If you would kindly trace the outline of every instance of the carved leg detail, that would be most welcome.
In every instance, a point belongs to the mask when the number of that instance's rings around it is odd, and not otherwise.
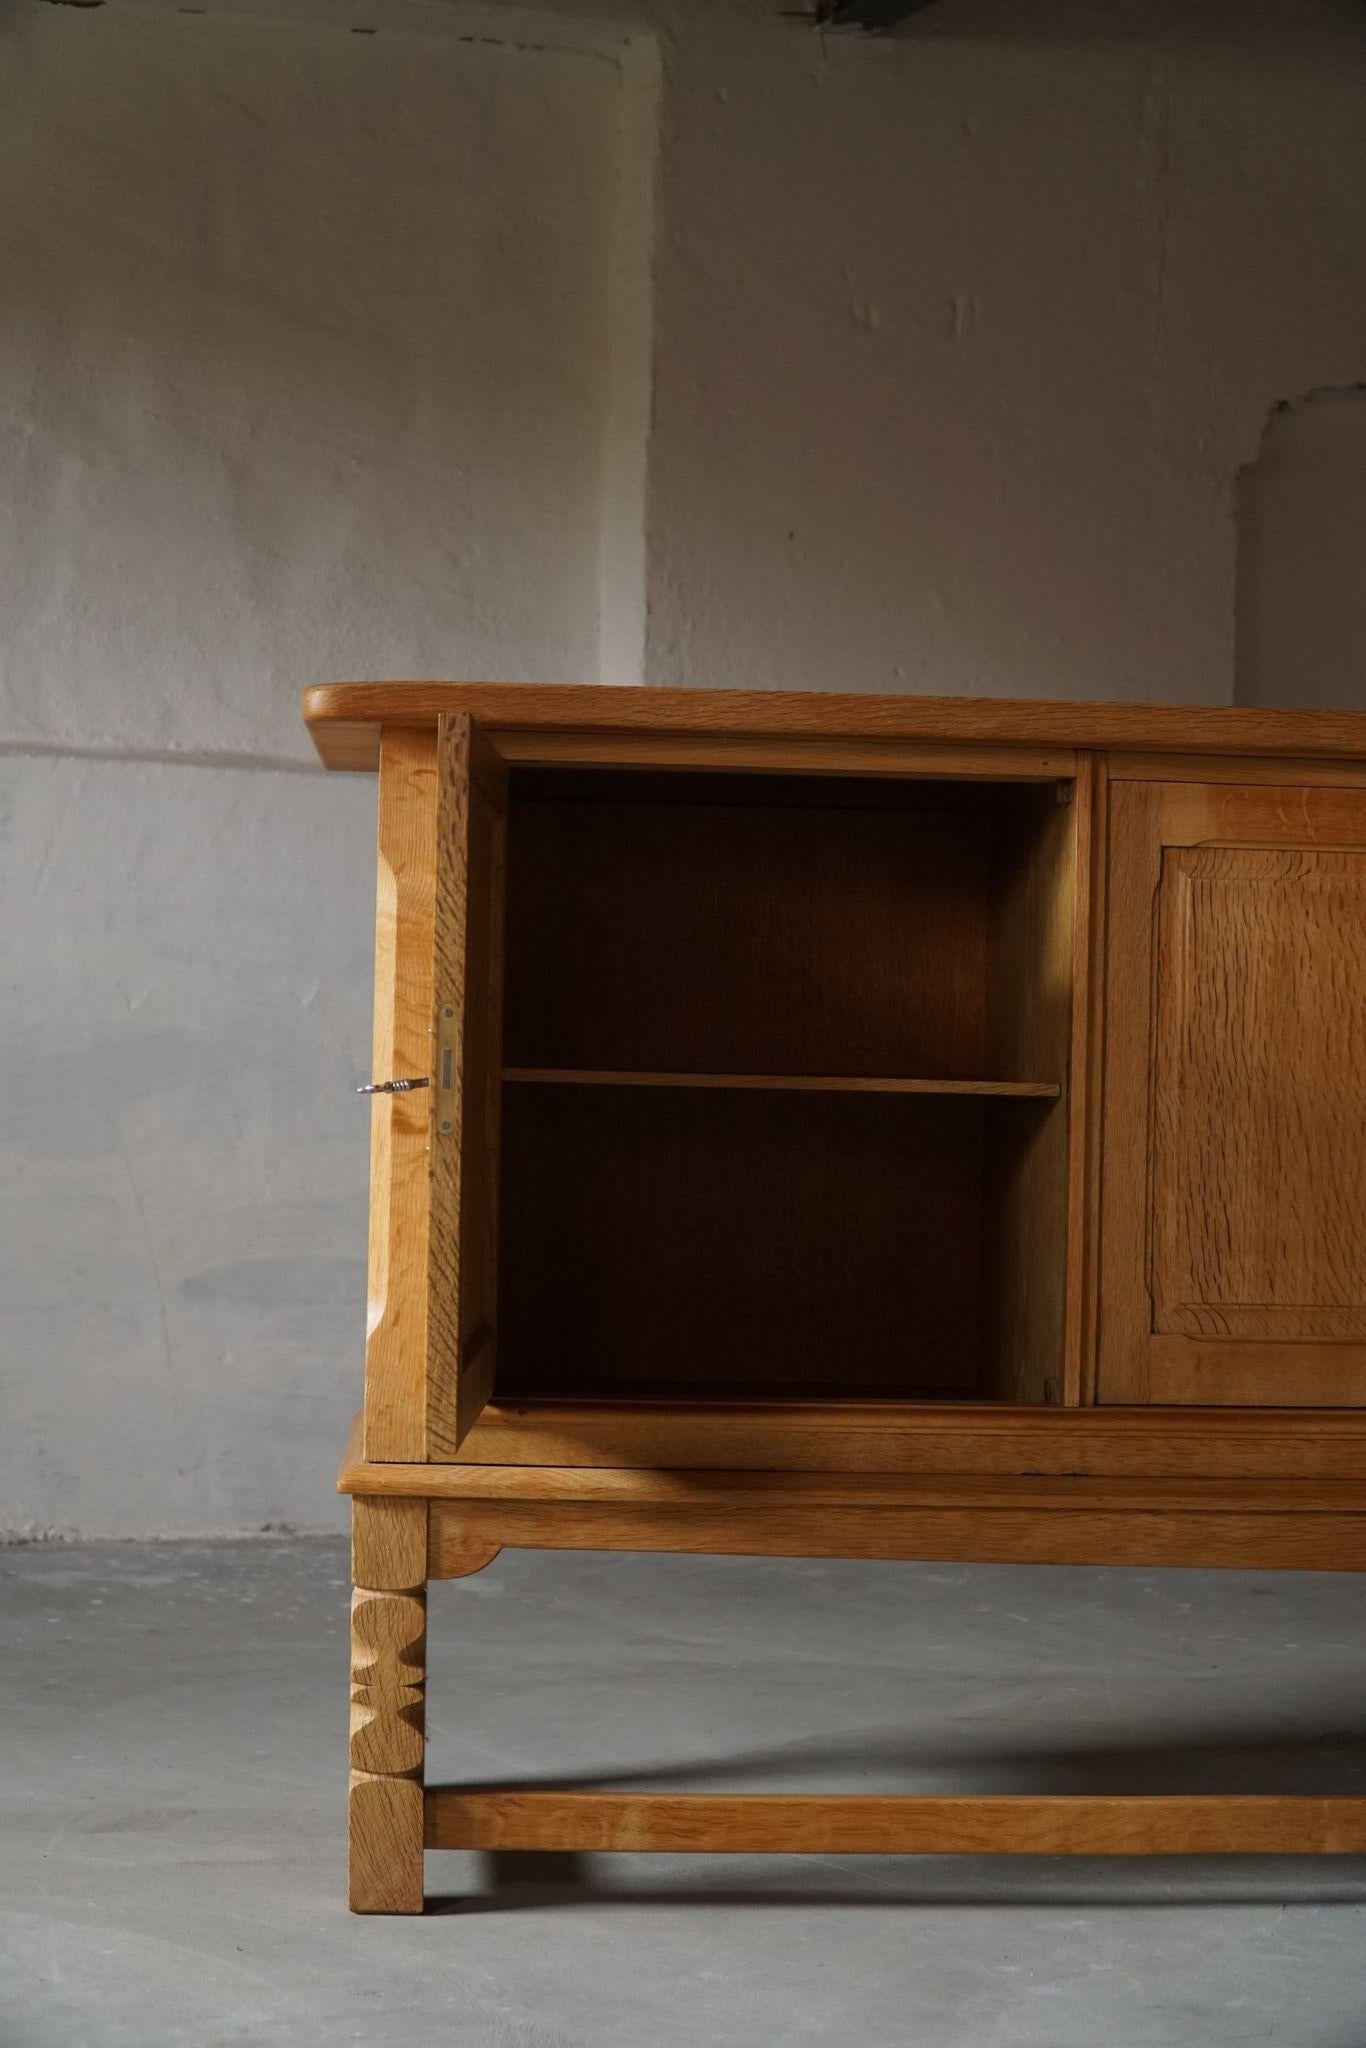
[[[350,1905],[357,1912],[418,1913],[423,1903],[423,1783],[426,1598],[424,1586],[395,1589],[357,1585],[352,1596],[349,1831],[350,1845]],[[425,1503],[358,1501],[354,1502],[353,1549],[354,1565],[391,1578],[425,1574]],[[395,1525],[394,1506],[413,1509],[406,1530]]]
[[[351,1614],[352,1671],[351,1676],[350,1757],[351,1768],[373,1774],[405,1775],[420,1771],[423,1763],[426,1599],[425,1594],[381,1592],[357,1587],[353,1592]]]

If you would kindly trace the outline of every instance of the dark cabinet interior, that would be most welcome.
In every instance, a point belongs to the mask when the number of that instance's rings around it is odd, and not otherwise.
[[[535,768],[509,776],[503,1024],[498,1398],[1042,1400],[1059,1399],[1067,1180],[1066,1084],[1070,1034],[1076,846],[1070,784]]]

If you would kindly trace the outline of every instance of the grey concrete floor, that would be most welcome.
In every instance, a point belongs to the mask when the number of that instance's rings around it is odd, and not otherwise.
[[[252,1543],[20,1548],[0,1553],[0,2032],[2,2048],[159,2048],[159,2044],[446,2044],[466,2048],[692,2048],[692,2044],[844,2044],[864,2048],[1210,2048],[1270,2041],[1286,2048],[1361,2048],[1366,2041],[1366,1866],[1331,1860],[528,1858],[428,1857],[432,1909],[423,1920],[353,1920],[341,1903],[346,1557],[339,1541],[279,1540]],[[431,1776],[750,1788],[1366,1790],[1366,1578],[540,1555],[507,1553],[479,1578],[433,1588],[430,1618]]]

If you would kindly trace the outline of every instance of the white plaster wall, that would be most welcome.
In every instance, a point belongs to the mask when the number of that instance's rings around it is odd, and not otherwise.
[[[4,1087],[0,1089],[0,1282],[6,1361],[0,1388],[0,1501],[8,1528],[116,1533],[253,1530],[272,1523],[333,1524],[335,1456],[356,1400],[364,1326],[365,1104],[350,1091],[368,1056],[373,794],[368,782],[309,774],[71,758],[0,760],[0,865],[19,881],[0,890],[0,955],[5,963]]]
[[[335,1458],[361,1385],[367,1110],[351,1090],[368,1072],[375,786],[321,774],[297,719],[298,690],[327,675],[592,674],[597,661],[600,526],[611,426],[610,345],[630,353],[613,309],[622,65],[605,49],[547,44],[510,16],[503,41],[461,41],[471,22],[442,6],[392,8],[379,35],[352,34],[365,13],[342,5],[261,16],[111,4],[93,11],[28,3],[0,16],[0,937],[0,1529],[126,1534],[339,1526]]]
[[[610,213],[620,72],[598,54],[516,48],[425,33],[355,35],[347,27],[107,6],[94,10],[35,4],[11,12],[0,56],[0,372],[6,401],[0,544],[7,600],[0,650],[0,732],[48,744],[307,758],[296,705],[301,684],[324,676],[589,675],[596,668],[598,524],[606,411]]]
[[[1317,0],[1264,0],[1256,6],[942,0],[891,40],[815,39],[762,0],[691,0],[668,11],[656,298],[647,671],[650,681],[1228,702],[1234,689],[1235,481],[1278,398],[1366,374],[1366,27],[1359,13]]]
[[[1320,490],[1303,479],[1247,517],[1239,572],[1235,482],[1278,399],[1366,376],[1366,42],[1358,15],[1329,1],[943,1],[888,42],[821,41],[766,0],[548,0],[540,8],[430,0],[212,0],[200,15],[163,0],[112,0],[93,10],[14,0],[0,16],[0,723],[5,1018],[0,1040],[0,1526],[121,1533],[334,1525],[329,1483],[344,1417],[359,1396],[366,1115],[348,1089],[366,1068],[373,785],[308,773],[296,692],[318,677],[455,675],[1229,700],[1235,681],[1235,580],[1245,624],[1239,689],[1252,692],[1248,592],[1262,591],[1260,674],[1284,672],[1298,645],[1286,551]],[[1313,458],[1348,503],[1338,427],[1324,419]],[[1359,608],[1316,675],[1351,669]]]

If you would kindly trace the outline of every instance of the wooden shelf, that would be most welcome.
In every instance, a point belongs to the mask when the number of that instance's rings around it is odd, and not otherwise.
[[[1055,1100],[1062,1094],[1059,1084],[1042,1081],[969,1080],[881,1077],[636,1072],[619,1070],[504,1067],[501,1078],[510,1083],[564,1086],[807,1092],[822,1093],[925,1095]]]

